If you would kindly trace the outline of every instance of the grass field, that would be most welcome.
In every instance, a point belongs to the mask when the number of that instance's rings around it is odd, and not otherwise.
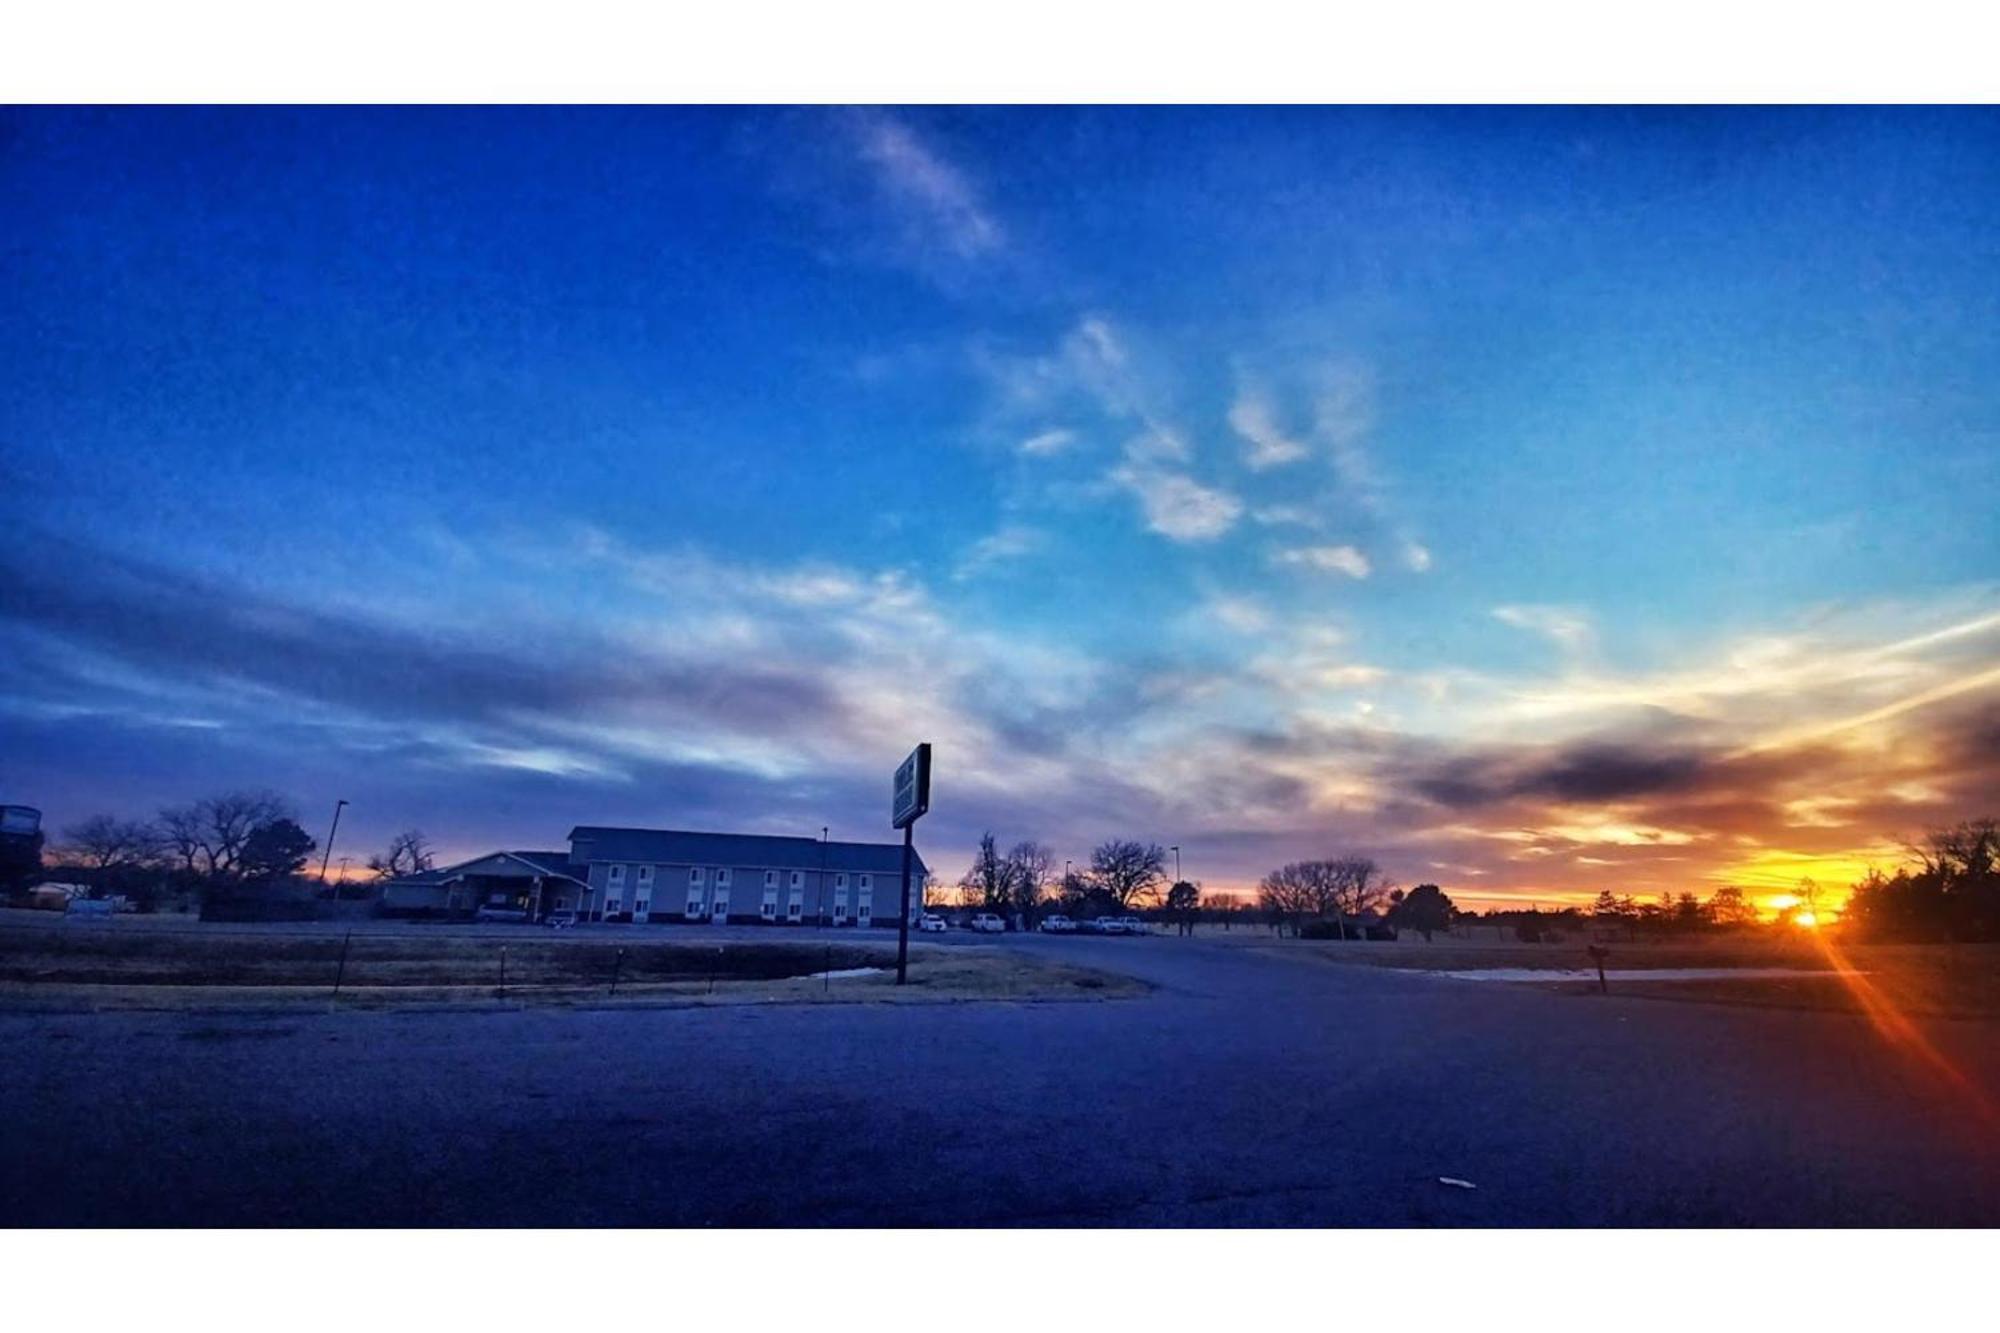
[[[1618,971],[1642,970],[1787,968],[1820,973],[1805,977],[1751,977],[1692,980],[1622,980],[1612,984],[1616,993],[1665,999],[1861,1012],[1878,999],[1911,1016],[2000,1019],[2000,945],[1842,945],[1833,953],[1825,941],[1804,933],[1779,934],[1775,932],[1701,939],[1609,943],[1606,967]],[[1582,939],[1536,944],[1490,938],[1461,939],[1441,936],[1428,944],[1415,936],[1391,942],[1277,940],[1268,936],[1241,941],[1259,948],[1306,952],[1334,963],[1432,971],[1462,971],[1521,968],[1553,971],[1593,967]],[[1595,990],[1596,983],[1547,983],[1578,991]],[[1843,976],[1835,956],[1861,978]]]
[[[348,932],[340,928],[268,930],[203,927],[147,928],[0,924],[0,1000],[35,1003],[76,1002],[95,1006],[222,1005],[332,999],[355,1005],[472,1002],[707,1003],[1098,998],[1136,993],[1144,988],[1125,979],[994,949],[912,947],[911,985],[893,986],[894,943],[855,937],[710,942],[671,934],[620,938],[560,936],[545,932],[458,934],[424,928]]]

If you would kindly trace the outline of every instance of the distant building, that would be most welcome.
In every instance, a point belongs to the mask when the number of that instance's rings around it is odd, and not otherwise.
[[[902,847],[894,843],[823,842],[811,838],[580,826],[570,831],[571,863],[583,870],[589,889],[586,911],[590,920],[623,921],[751,922],[869,926],[896,924],[901,900]],[[913,854],[911,916],[920,915],[925,864]]]
[[[386,915],[438,915],[517,914],[528,920],[542,920],[551,912],[580,912],[586,886],[565,851],[496,851],[457,865],[396,877],[383,885],[380,907]]]
[[[900,904],[902,847],[895,843],[822,842],[811,838],[586,826],[571,830],[569,851],[498,851],[449,867],[398,877],[383,885],[381,908],[388,915],[505,916],[538,921],[553,913],[574,912],[579,920],[628,923],[895,925]],[[921,913],[925,863],[913,854],[911,918]]]

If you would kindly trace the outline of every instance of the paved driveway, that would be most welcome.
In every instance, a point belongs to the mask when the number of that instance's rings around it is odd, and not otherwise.
[[[1931,1030],[1974,1089],[1951,1089],[1852,1017],[1545,993],[1273,956],[1205,941],[1008,938],[1004,947],[1044,950],[1139,974],[1160,988],[1146,999],[1116,1002],[316,1015],[0,1014],[0,1223],[12,1225],[1403,1225],[2000,1224],[2000,1169],[1973,1100],[2000,1095],[2000,1047],[1993,1024],[1939,1024]]]

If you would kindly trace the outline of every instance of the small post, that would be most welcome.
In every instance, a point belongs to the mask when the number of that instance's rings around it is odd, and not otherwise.
[[[723,946],[716,945],[716,965],[710,969],[708,980],[707,993],[712,996],[715,982],[715,973],[719,968],[723,953]]]
[[[331,998],[336,1002],[341,989],[352,936],[352,932],[348,931],[344,937],[343,944],[336,975],[336,979]]]
[[[625,947],[619,947],[616,951],[614,962],[614,969],[609,992],[611,996],[615,997],[622,968],[622,961],[625,954]]]
[[[499,988],[498,997],[504,999],[506,984],[506,958],[507,954],[506,945],[502,944],[499,951]]]
[[[1605,960],[1608,955],[1608,949],[1602,946],[1593,944],[1587,947],[1587,952],[1594,962],[1596,966],[1599,979],[1601,994],[1608,994],[1608,984],[1605,969]]]
[[[899,925],[896,985],[900,987],[906,983],[913,852],[913,832],[914,820],[903,825],[904,837],[901,868],[901,907]]]

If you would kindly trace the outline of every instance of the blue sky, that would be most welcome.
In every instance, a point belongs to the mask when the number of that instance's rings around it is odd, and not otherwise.
[[[0,120],[0,525],[0,793],[66,823],[99,809],[132,815],[224,785],[275,786],[312,812],[348,797],[357,854],[415,823],[452,851],[552,844],[575,821],[883,835],[888,769],[919,738],[939,746],[938,813],[922,832],[948,874],[984,828],[1077,857],[1114,834],[1181,843],[1210,884],[1246,884],[1285,858],[1355,848],[1464,896],[1582,894],[1851,873],[1930,821],[1988,812],[2000,718],[2000,544],[1989,495],[2000,428],[2000,119],[1982,110],[836,109],[15,110]]]

